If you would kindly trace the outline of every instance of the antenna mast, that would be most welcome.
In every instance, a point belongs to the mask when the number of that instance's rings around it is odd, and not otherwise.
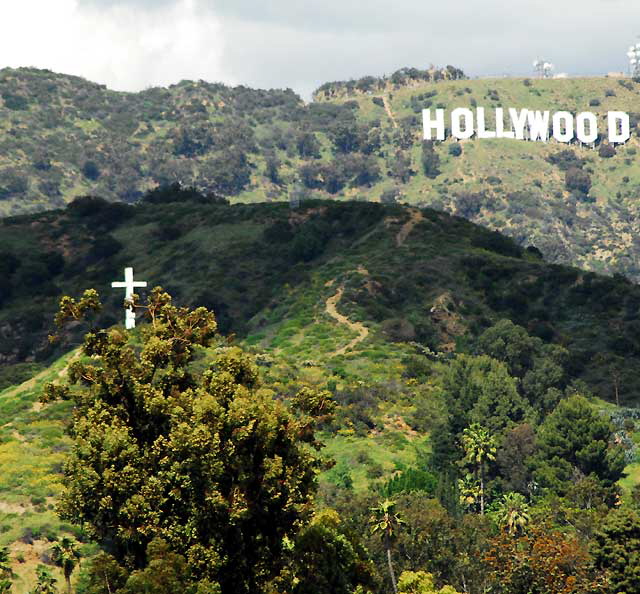
[[[626,56],[629,58],[629,66],[630,76],[634,78],[640,77],[640,42],[630,46]]]
[[[544,60],[536,59],[533,63],[534,70],[537,77],[543,79],[548,79],[553,78],[555,67],[550,61]]]

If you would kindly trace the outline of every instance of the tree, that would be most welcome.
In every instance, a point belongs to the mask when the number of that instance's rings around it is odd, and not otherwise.
[[[333,143],[335,152],[339,154],[346,154],[360,150],[363,132],[355,122],[346,122],[342,121],[335,125],[330,132],[330,137]]]
[[[395,502],[387,499],[381,502],[377,507],[371,508],[372,515],[369,520],[373,534],[380,534],[386,551],[388,568],[393,588],[395,594],[399,594],[392,562],[391,551],[391,544],[397,537],[398,529],[406,523],[399,515],[395,513]]]
[[[273,183],[277,185],[281,185],[283,181],[281,177],[279,169],[281,164],[274,152],[270,152],[265,156],[266,166],[265,172],[268,179]]]
[[[370,592],[375,585],[376,572],[371,561],[367,559],[366,551],[353,535],[348,532],[337,512],[329,508],[316,513],[313,519],[297,536],[293,549],[293,575],[295,584],[291,590],[295,594],[352,594],[358,587],[363,588],[358,592]]]
[[[592,571],[590,558],[588,552],[575,536],[567,536],[546,526],[536,526],[527,533],[515,538],[506,531],[502,531],[492,539],[490,548],[485,555],[485,561],[491,572],[492,581],[496,591],[506,594],[581,594],[586,592],[605,594],[606,581],[603,575]]]
[[[581,169],[574,167],[570,167],[565,174],[565,185],[568,191],[576,191],[584,195],[588,195],[592,184],[589,174]]]
[[[56,594],[58,591],[56,585],[57,580],[52,576],[48,568],[43,565],[39,565],[36,569],[37,583],[34,589],[31,590],[30,594]]]
[[[406,571],[401,574],[398,582],[399,594],[459,594],[455,589],[448,585],[441,588],[436,587],[433,575],[424,571],[420,571],[414,572],[410,571]]]
[[[539,453],[536,457],[536,474],[538,482],[543,486],[549,488],[562,495],[566,493],[572,481],[584,476],[594,475],[605,487],[612,488],[623,475],[625,465],[624,448],[611,442],[615,429],[610,421],[596,412],[585,398],[575,395],[561,401],[543,423],[538,434]]]
[[[455,157],[459,157],[462,153],[462,147],[460,143],[454,142],[449,147],[449,151],[448,149],[449,154]]]
[[[504,495],[496,513],[497,520],[499,525],[507,530],[508,534],[517,534],[523,531],[530,521],[529,508],[523,495],[511,492]]]
[[[541,412],[547,412],[553,409],[566,382],[566,376],[563,365],[568,353],[564,348],[557,345],[546,344],[538,337],[530,336],[526,330],[507,319],[503,319],[484,331],[478,339],[476,348],[479,353],[485,354],[507,364],[510,375],[521,380],[520,391],[534,408]]]
[[[191,365],[196,350],[210,345],[216,334],[215,316],[204,308],[190,309],[173,306],[170,296],[156,287],[143,307],[148,321],[135,332],[138,347],[131,343],[131,335],[116,327],[109,330],[93,329],[86,335],[83,350],[86,360],[74,363],[68,372],[71,385],[46,387],[44,401],[56,398],[72,399],[76,407],[71,427],[74,443],[65,468],[67,487],[60,500],[61,517],[85,525],[92,538],[107,544],[115,559],[129,571],[145,569],[148,561],[147,547],[155,537],[166,541],[171,552],[185,557],[192,581],[219,582],[222,594],[260,592],[286,565],[286,545],[310,519],[317,474],[322,466],[314,430],[316,419],[330,414],[334,405],[328,393],[302,390],[292,399],[296,414],[260,386],[257,368],[249,356],[236,347],[221,348],[206,372],[197,374]],[[56,322],[78,319],[101,306],[96,291],[88,291],[79,302],[65,296]],[[72,389],[79,382],[83,390]]]
[[[298,153],[303,159],[314,158],[320,158],[320,152],[321,146],[314,132],[307,129],[303,129],[296,135],[296,146]]]
[[[626,592],[640,592],[640,517],[636,511],[628,509],[611,510],[598,531],[594,534],[592,550],[596,567],[607,571],[610,581],[610,589],[611,593]]]
[[[479,483],[480,509],[481,515],[484,515],[485,505],[485,479],[486,467],[488,463],[495,460],[496,450],[496,440],[487,430],[477,423],[475,423],[463,431],[462,442],[465,454],[463,462],[473,466],[476,477]]]
[[[118,590],[118,594],[138,594],[142,592],[156,592],[164,594],[182,594],[186,591],[190,594],[196,590],[189,588],[189,574],[186,560],[183,556],[172,551],[166,542],[161,539],[153,539],[147,547],[147,555],[148,563],[146,567],[132,572],[123,588]],[[198,584],[197,594],[220,594],[220,589],[218,585],[210,582],[203,581]]]
[[[471,420],[477,423],[483,423],[486,428],[494,433],[498,433],[510,426],[524,422],[533,415],[528,402],[518,393],[516,380],[510,376],[505,365],[496,361],[492,361],[490,366],[477,381],[479,392],[477,400],[471,412]]]
[[[439,168],[440,164],[440,159],[433,147],[433,141],[423,141],[422,148],[422,165],[425,175],[430,178],[436,178],[441,172]]]
[[[88,179],[92,181],[96,181],[100,177],[101,173],[98,167],[95,162],[91,161],[86,161],[82,168],[82,172],[84,176]]]
[[[507,490],[530,495],[532,478],[531,459],[536,450],[536,437],[532,425],[526,423],[516,426],[505,432],[496,456],[496,460],[501,474],[504,480],[504,485]]]
[[[81,555],[77,547],[77,543],[68,537],[64,537],[52,547],[51,558],[54,563],[63,570],[63,572],[67,587],[67,592],[71,594],[71,576],[77,564],[79,564]]]

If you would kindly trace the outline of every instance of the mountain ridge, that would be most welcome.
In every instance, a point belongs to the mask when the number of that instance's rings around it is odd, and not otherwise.
[[[291,90],[256,90],[213,83],[183,81],[168,88],[153,88],[137,93],[118,93],[79,78],[31,69],[1,70],[0,76],[0,216],[60,207],[82,194],[135,203],[151,188],[176,182],[224,195],[234,202],[258,202],[320,198],[398,202],[448,211],[509,235],[522,245],[536,245],[549,260],[609,274],[619,272],[633,279],[640,278],[640,242],[637,238],[640,189],[640,171],[637,103],[640,85],[628,79],[586,78],[547,80],[528,79],[416,80],[404,85],[369,76],[360,80],[383,80],[385,88],[360,91],[307,105]],[[478,105],[595,111],[600,118],[609,109],[630,111],[633,137],[626,145],[613,149],[604,143],[594,150],[572,145],[492,140],[422,144],[420,115],[422,108]]]
[[[635,401],[635,369],[640,370],[640,344],[636,338],[640,289],[620,275],[610,278],[572,268],[545,263],[535,248],[525,250],[507,238],[466,221],[434,210],[361,202],[310,201],[293,210],[286,203],[231,205],[218,198],[188,198],[176,189],[155,203],[152,197],[133,207],[92,198],[79,199],[63,210],[2,220],[0,250],[5,267],[0,293],[0,355],[7,366],[51,359],[77,343],[79,328],[56,349],[46,341],[61,294],[77,295],[90,286],[101,292],[105,303],[101,324],[121,323],[122,294],[110,288],[110,281],[119,279],[125,266],[133,266],[137,279],[165,287],[181,304],[204,305],[216,312],[221,332],[234,334],[255,348],[293,359],[340,366],[341,358],[379,361],[406,356],[414,342],[433,350],[452,351],[501,318],[511,319],[537,337],[569,348],[572,373],[591,383],[594,393],[611,399],[610,369],[625,364],[621,401]],[[351,328],[326,312],[332,298],[337,312],[353,324]]]

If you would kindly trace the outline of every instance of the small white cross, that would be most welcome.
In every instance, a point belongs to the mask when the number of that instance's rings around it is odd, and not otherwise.
[[[124,272],[125,274],[125,282],[119,281],[112,282],[112,288],[125,288],[125,300],[129,301],[133,299],[134,289],[140,287],[147,287],[147,281],[138,281],[134,282],[133,272],[133,268],[127,267]],[[125,325],[126,329],[131,329],[135,328],[135,313],[133,307],[129,307],[126,311],[125,320]]]

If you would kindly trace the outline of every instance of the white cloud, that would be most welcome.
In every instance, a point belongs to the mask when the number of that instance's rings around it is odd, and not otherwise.
[[[105,84],[116,90],[137,90],[154,85],[167,85],[186,78],[235,83],[223,68],[223,41],[220,22],[213,13],[200,11],[193,0],[179,0],[161,4],[153,9],[126,3],[104,6],[81,4],[76,0],[22,0],[3,4],[0,13],[4,25],[0,43],[0,54],[5,66],[33,66],[81,76]]]
[[[553,61],[559,70],[575,74],[596,74],[626,68],[626,46],[634,41],[640,14],[640,2],[611,0],[515,0],[508,5],[502,0],[463,0],[439,3],[423,0],[273,0],[4,0],[0,12],[4,28],[0,41],[0,65],[35,66],[76,74],[121,90],[136,90],[151,85],[166,85],[188,78],[265,87],[291,87],[307,96],[313,88],[326,81],[389,72],[402,66],[457,65],[471,75],[531,74],[531,61],[538,56]]]

